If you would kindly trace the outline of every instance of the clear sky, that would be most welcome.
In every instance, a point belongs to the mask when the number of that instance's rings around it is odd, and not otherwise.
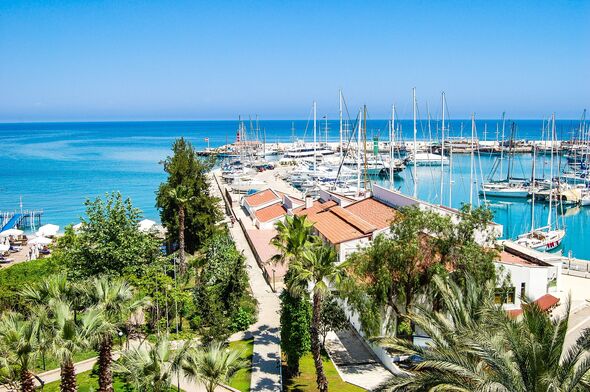
[[[395,101],[401,117],[411,116],[411,90],[415,85],[422,112],[428,102],[435,117],[439,111],[440,91],[446,91],[451,117],[460,118],[476,112],[479,117],[498,117],[504,109],[513,118],[539,118],[555,111],[560,118],[578,118],[585,107],[590,107],[590,1],[240,1],[66,1],[0,0],[0,121],[179,119],[233,119],[239,115],[257,114],[266,119],[307,118],[312,100],[317,99],[319,113],[337,114],[338,88],[342,88],[351,111],[366,103],[372,118],[384,118]]]

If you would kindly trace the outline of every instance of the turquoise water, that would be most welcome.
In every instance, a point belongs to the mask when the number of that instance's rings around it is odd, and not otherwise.
[[[44,223],[53,223],[62,226],[78,222],[84,210],[83,203],[86,198],[93,198],[106,192],[119,191],[131,198],[135,206],[143,210],[146,217],[157,221],[159,215],[155,208],[155,190],[165,178],[160,162],[169,153],[172,142],[180,136],[188,137],[199,149],[207,146],[207,136],[211,147],[234,141],[237,121],[196,121],[189,122],[53,123],[0,124],[0,136],[3,144],[0,150],[0,211],[18,210],[21,196],[24,209],[44,209]],[[564,252],[572,251],[575,256],[590,259],[590,246],[585,243],[585,228],[590,226],[590,208],[567,209],[560,217],[567,227],[567,235],[564,241]],[[492,206],[497,222],[503,224],[506,237],[514,237],[530,228],[530,202],[493,200]],[[469,200],[469,179],[470,159],[468,155],[454,155],[452,196],[454,208]],[[419,167],[418,172],[420,198],[440,203],[440,168]],[[264,121],[260,123],[261,139],[265,134],[267,143],[292,140],[292,121]],[[522,139],[540,139],[541,121],[524,121],[518,121],[518,137]],[[370,120],[367,127],[369,136],[385,137],[387,126],[386,120]],[[312,125],[306,121],[294,121],[296,137],[312,141]],[[516,175],[530,176],[531,156],[522,155],[514,164]],[[409,194],[413,192],[411,170],[407,169],[396,183],[396,187]],[[577,126],[577,121],[557,122],[558,135],[566,139]],[[536,222],[546,222],[547,206],[537,205],[535,209]],[[487,175],[493,162],[493,157],[481,156],[482,174]],[[333,141],[337,140],[338,123],[330,121],[328,138]],[[487,139],[495,139],[496,120],[486,120],[488,127]],[[411,121],[402,121],[404,139],[411,139]],[[453,121],[451,125],[451,134],[458,137],[461,133],[461,121]],[[445,172],[443,204],[448,205],[448,173]],[[419,139],[428,139],[426,122],[419,125]],[[470,122],[465,119],[463,135],[467,137]],[[478,125],[479,136],[483,139],[483,120]],[[436,127],[433,122],[432,135],[436,136]],[[475,185],[474,204],[478,202]],[[326,137],[321,124],[322,139]],[[541,174],[541,164],[537,176]]]

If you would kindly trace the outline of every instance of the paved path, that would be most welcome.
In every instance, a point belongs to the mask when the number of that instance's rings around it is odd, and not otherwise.
[[[568,330],[566,336],[565,343],[565,347],[567,348],[574,344],[580,335],[583,330],[590,327],[590,305],[581,309],[576,312],[571,314],[568,323]]]
[[[238,221],[229,229],[237,247],[246,256],[249,281],[254,298],[258,301],[258,321],[250,327],[249,331],[254,339],[251,382],[251,391],[268,391],[277,392],[281,390],[281,362],[280,339],[280,302],[278,297],[271,289],[264,278],[262,271],[259,267]],[[239,220],[244,216],[238,204],[234,209]],[[214,193],[221,198],[221,189],[214,185]]]
[[[326,338],[326,349],[329,354],[341,377],[345,381],[368,390],[372,390],[392,376],[391,372],[385,368],[374,354],[364,343],[358,335],[352,329],[347,331],[329,332]]]

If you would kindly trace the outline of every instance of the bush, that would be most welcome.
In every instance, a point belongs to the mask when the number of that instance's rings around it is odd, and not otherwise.
[[[60,271],[63,269],[59,260],[53,257],[38,259],[13,265],[10,268],[0,269],[0,311],[11,309],[16,310],[22,309],[24,305],[19,292],[25,285],[35,283],[47,277]]]
[[[237,313],[233,315],[230,327],[230,330],[233,332],[241,331],[247,329],[254,321],[254,316],[250,310],[243,308],[245,307],[240,307],[237,312]]]

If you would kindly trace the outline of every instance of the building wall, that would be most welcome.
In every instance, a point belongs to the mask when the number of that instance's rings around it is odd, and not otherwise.
[[[525,293],[531,300],[535,300],[549,292],[549,282],[556,277],[557,273],[555,267],[529,266],[525,266],[501,263],[496,263],[497,271],[501,273],[504,278],[509,273],[512,285],[515,289],[515,299],[514,304],[504,304],[505,309],[513,309],[520,308],[522,303],[520,296],[521,290],[521,284],[525,283]]]

